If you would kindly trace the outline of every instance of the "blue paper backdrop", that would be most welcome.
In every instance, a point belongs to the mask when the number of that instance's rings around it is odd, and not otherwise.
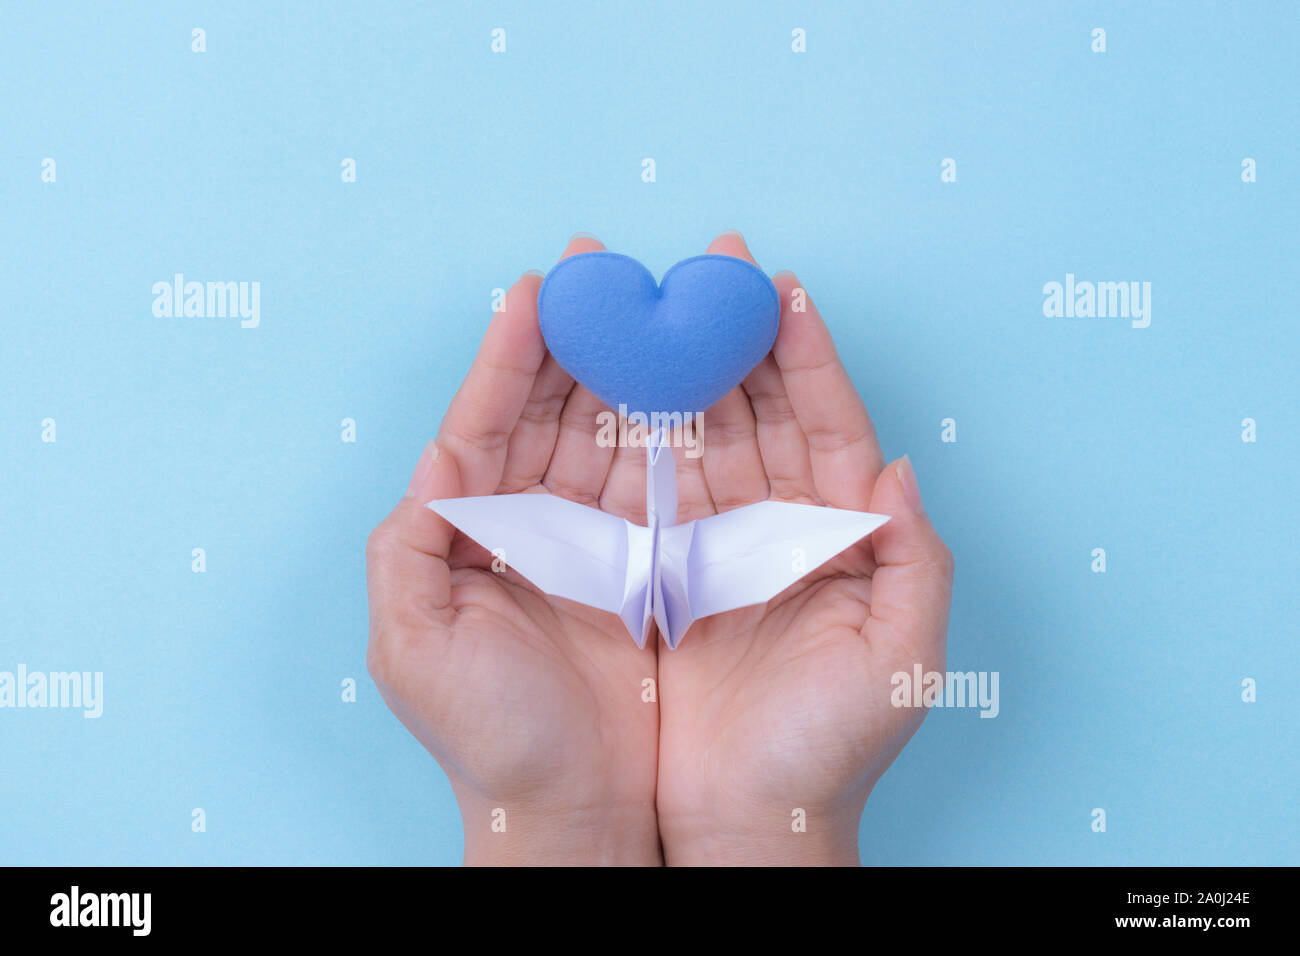
[[[1000,716],[937,710],[876,790],[861,825],[865,863],[1300,863],[1300,652],[1297,639],[1297,223],[1300,141],[1295,83],[1300,34],[1295,4],[862,4],[676,3],[275,4],[225,3],[20,4],[0,32],[0,463],[0,669],[103,671],[104,716],[92,721],[71,710],[0,710],[0,863],[452,863],[461,855],[461,826],[445,777],[385,708],[365,673],[364,536],[393,504],[468,364],[489,315],[491,291],[555,260],[572,231],[587,231],[660,273],[725,228],[741,228],[766,270],[795,269],[828,320],[891,458],[910,452],[930,511],[958,557],[949,667],[1000,672]],[[179,272],[192,279],[260,282],[260,322],[154,317],[152,285]],[[1044,317],[1044,284],[1082,279],[1151,282],[1151,322]],[[358,681],[356,704],[339,699],[345,677]],[[191,573],[194,547],[206,549],[207,573]],[[207,833],[190,832],[194,807],[206,810]],[[1107,832],[1092,832],[1092,809],[1106,809]],[[1107,572],[1093,573],[1093,548],[1106,549]],[[205,29],[206,53],[192,52],[192,28]],[[793,29],[806,30],[807,52],[792,52]]]

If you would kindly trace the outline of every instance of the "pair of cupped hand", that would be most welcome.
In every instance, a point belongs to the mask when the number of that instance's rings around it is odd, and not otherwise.
[[[702,457],[677,456],[680,522],[769,499],[889,514],[891,521],[767,603],[699,620],[674,652],[653,638],[638,650],[618,617],[540,592],[424,506],[434,499],[543,490],[635,522],[645,523],[645,448],[602,447],[596,437],[604,404],[559,368],[540,335],[536,303],[542,275],[529,272],[508,291],[505,310],[493,315],[475,361],[417,466],[405,496],[368,538],[369,670],[389,707],[442,765],[462,810],[466,863],[609,864],[859,863],[858,828],[868,793],[925,717],[925,710],[891,704],[892,674],[943,670],[953,571],[952,557],[926,515],[909,459],[885,464],[869,416],[812,301],[788,271],[773,277],[782,301],[780,328],[772,353],[702,417]],[[753,260],[742,237],[727,232],[707,252]],[[604,249],[594,238],[574,237],[564,256]]]

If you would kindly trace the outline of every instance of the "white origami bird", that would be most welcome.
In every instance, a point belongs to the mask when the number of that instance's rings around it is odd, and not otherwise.
[[[485,548],[504,554],[504,561],[545,592],[618,614],[638,645],[644,647],[653,620],[670,649],[675,649],[695,619],[766,601],[883,524],[888,516],[812,505],[764,501],[684,524],[676,524],[678,500],[674,459],[664,429],[656,429],[647,443],[647,527],[641,526],[587,506],[548,494],[512,494],[436,500],[426,505]]]

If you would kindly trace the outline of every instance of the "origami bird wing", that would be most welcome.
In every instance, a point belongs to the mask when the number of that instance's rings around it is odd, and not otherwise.
[[[426,505],[545,592],[618,614],[639,646],[644,645],[652,612],[648,587],[653,559],[653,542],[650,530],[598,510],[549,494],[513,494],[434,500]]]
[[[547,494],[516,494],[437,500],[426,505],[545,592],[618,614],[638,646],[644,646],[653,619],[670,649],[676,648],[694,620],[741,607],[764,603],[887,521],[884,515],[769,500],[678,525],[675,462],[664,433],[656,431],[647,448],[647,527],[637,525],[592,508]]]

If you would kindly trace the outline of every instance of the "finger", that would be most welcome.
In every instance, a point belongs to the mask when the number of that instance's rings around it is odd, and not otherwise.
[[[582,253],[601,251],[605,251],[606,247],[594,237],[581,233],[576,233],[569,241],[561,259]]]
[[[574,381],[548,352],[536,377],[532,391],[520,414],[519,419],[509,440],[503,474],[497,493],[517,493],[533,487],[542,481],[554,453],[559,433],[560,417],[566,401],[574,386]]]
[[[450,572],[447,563],[455,528],[424,505],[430,500],[460,496],[460,477],[455,463],[431,441],[422,453],[405,496],[369,536],[366,547],[367,582],[373,643],[377,634],[393,633],[393,627],[427,630],[430,622],[450,623]]]
[[[646,483],[647,444],[649,431],[647,425],[622,419],[617,422],[618,428],[626,433],[617,437],[617,444],[599,498],[599,505],[602,510],[628,521],[643,525],[647,524]],[[679,486],[679,513],[681,490]]]
[[[544,484],[553,492],[600,508],[628,520],[637,520],[638,509],[629,480],[629,463],[635,456],[628,453],[639,450],[643,460],[645,450],[627,447],[618,440],[620,423],[615,413],[582,386],[577,387],[571,400],[572,407],[564,409],[565,427]],[[586,252],[603,251],[605,246],[592,237],[580,233],[572,237],[563,258]],[[645,521],[644,490],[642,490],[638,520]],[[607,492],[614,477],[613,492]],[[644,488],[644,471],[640,479]]]
[[[700,440],[704,453],[701,459],[707,485],[716,511],[721,512],[768,499],[771,490],[759,447],[756,417],[748,397],[742,388],[737,387],[717,402],[701,419]]]
[[[574,384],[572,377],[560,367],[548,351],[534,380],[533,386],[509,440],[503,474],[497,493],[515,493],[535,487],[542,481],[554,451],[559,432],[560,413]],[[584,252],[601,251],[605,248],[597,239],[578,233],[569,241],[560,259]]]
[[[808,456],[807,440],[793,414],[785,387],[773,358],[770,354],[752,370],[741,385],[755,420],[754,443],[763,467],[770,497],[782,500],[819,504]],[[734,230],[719,235],[708,247],[708,254],[729,255],[757,265],[742,235]],[[728,502],[748,503],[741,500],[750,489],[723,490],[721,477],[717,483],[710,482],[711,490]],[[721,463],[733,474],[745,466],[746,458],[751,462],[753,449],[746,444],[737,450],[743,455],[740,462]],[[725,427],[729,418],[735,424],[741,410],[734,406],[719,408],[721,401],[709,411],[722,413]],[[727,458],[725,437],[722,458]],[[725,509],[714,497],[720,511]],[[737,427],[746,428],[741,421]]]
[[[741,384],[755,415],[757,442],[771,498],[789,502],[820,504],[811,466],[807,438],[794,413],[780,372],[773,357],[770,353],[751,371]]]
[[[718,513],[704,469],[703,458],[699,453],[702,447],[692,439],[693,425],[689,424],[673,431],[670,437],[671,450],[674,455],[678,498],[678,507],[675,522],[682,523],[701,519]]]
[[[555,448],[542,482],[551,493],[582,504],[596,505],[609,472],[615,449],[612,443],[597,438],[602,435],[602,422],[607,422],[613,414],[601,400],[581,385],[574,385],[560,414]]]
[[[870,615],[862,631],[869,644],[908,664],[916,662],[934,666],[943,662],[953,579],[953,556],[931,523],[922,506],[918,485],[910,460],[905,457],[893,463],[879,475],[869,505],[871,511],[892,516],[890,520],[871,535],[877,567],[872,577]]]
[[[707,248],[706,253],[713,255],[725,255],[743,259],[753,264],[757,265],[742,235],[737,230],[728,230],[714,239]]]
[[[773,278],[782,302],[780,325],[773,351],[791,405],[807,442],[817,496],[833,507],[866,511],[871,499],[873,485],[884,464],[875,431],[864,404],[840,360],[827,327],[794,274],[784,271]]]
[[[537,319],[537,294],[542,280],[538,273],[525,273],[507,293],[505,310],[494,314],[471,369],[453,399],[439,429],[437,443],[443,455],[452,457],[459,470],[464,495],[484,495],[494,493],[504,476],[509,440],[531,393],[546,352]]]
[[[759,449],[756,418],[744,389],[738,386],[713,405],[699,421],[698,435],[706,452],[702,458],[703,470],[713,506],[718,513],[768,498],[770,489]],[[708,254],[729,255],[757,265],[742,235],[734,230],[718,235],[707,248]]]

